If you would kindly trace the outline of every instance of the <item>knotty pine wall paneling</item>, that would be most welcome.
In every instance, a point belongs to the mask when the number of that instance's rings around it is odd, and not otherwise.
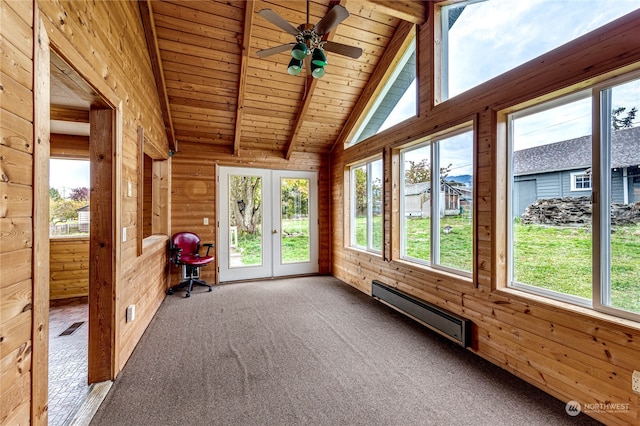
[[[0,69],[0,146],[0,237],[0,286],[0,402],[0,424],[28,424],[31,418],[32,350],[32,332],[33,310],[32,306],[33,190],[33,63],[33,8],[31,2],[15,2],[0,0],[0,14],[2,21],[0,48],[2,54]]]
[[[32,262],[34,241],[34,196],[48,189],[38,180],[36,189],[31,171],[34,166],[34,81],[42,81],[41,75],[34,76],[34,13],[51,43],[37,48],[52,49],[73,67],[117,112],[116,133],[122,146],[115,175],[125,179],[131,176],[134,187],[140,183],[135,178],[136,128],[140,124],[157,146],[155,150],[168,156],[168,149],[137,2],[35,1],[1,1],[2,26],[0,32],[2,57],[0,76],[2,82],[0,114],[0,139],[2,179],[0,183],[0,263],[0,306],[2,310],[0,321],[0,424],[46,424],[46,397],[47,367],[39,362],[46,359],[47,343],[33,345],[32,335],[39,336],[48,327],[35,324],[32,309],[48,305],[49,259],[44,259],[47,267]],[[114,212],[117,226],[126,226],[130,232],[127,241],[118,243],[116,250],[119,255],[114,297],[116,318],[114,375],[120,371],[163,298],[167,286],[166,241],[151,241],[141,257],[125,255],[136,242],[135,203],[125,202],[125,194],[116,193],[114,199],[119,210]],[[135,323],[122,322],[127,304],[140,304]],[[48,136],[37,141],[48,145],[41,153],[49,153]],[[117,188],[126,188],[125,182],[118,182]],[[44,160],[38,157],[38,165]]]
[[[89,292],[89,237],[72,237],[50,238],[50,253],[49,257],[50,265],[50,273],[49,296],[50,300],[54,300],[88,296]]]
[[[563,401],[577,400],[583,403],[613,403],[628,404],[629,410],[594,412],[588,414],[607,424],[628,425],[640,422],[639,396],[631,391],[631,371],[640,369],[640,324],[588,310],[505,289],[506,242],[505,227],[504,128],[496,112],[532,99],[545,100],[552,93],[565,93],[632,70],[640,69],[640,39],[636,33],[640,23],[640,11],[636,11],[608,25],[445,102],[438,103],[424,98],[420,100],[420,116],[348,149],[336,148],[331,160],[332,242],[332,274],[370,295],[372,279],[379,280],[472,320],[474,325],[474,342],[469,350],[520,377]],[[345,185],[345,169],[348,164],[446,128],[469,117],[476,117],[475,236],[476,256],[474,280],[441,272],[397,259],[386,260],[381,256],[345,247],[348,194]],[[419,92],[421,97],[430,96],[436,89],[431,72],[435,55],[432,45],[434,29],[431,19],[419,29]],[[385,248],[394,229],[385,224]],[[385,187],[385,208],[393,194]]]

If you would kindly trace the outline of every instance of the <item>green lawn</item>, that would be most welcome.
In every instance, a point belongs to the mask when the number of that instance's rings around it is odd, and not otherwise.
[[[592,271],[591,228],[570,228],[515,224],[514,226],[514,279],[519,282],[575,296],[592,299]],[[611,306],[640,313],[640,225],[615,228],[611,235]],[[441,230],[451,225],[451,233],[440,233],[440,264],[465,271],[472,271],[472,224],[468,218],[446,217],[441,220]],[[283,223],[283,231],[290,235],[283,238],[284,262],[308,261],[309,251],[309,241],[304,221],[292,221]],[[406,256],[428,261],[430,257],[430,218],[413,218],[406,221],[407,236]],[[239,245],[243,252],[244,264],[260,263],[260,237],[251,235],[239,236]],[[375,216],[373,224],[373,247],[382,249],[382,216]],[[358,217],[356,224],[356,243],[366,247],[366,220]]]

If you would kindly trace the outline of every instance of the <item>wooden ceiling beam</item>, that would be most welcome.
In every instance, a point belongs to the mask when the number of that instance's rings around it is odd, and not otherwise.
[[[238,155],[240,147],[242,132],[243,113],[244,105],[247,74],[249,56],[252,33],[254,14],[255,0],[247,0],[245,7],[244,34],[243,39],[238,90],[236,112],[236,119],[235,132],[233,146],[233,155]]]
[[[302,127],[309,107],[311,102],[311,99],[317,85],[317,79],[311,76],[307,67],[306,73],[305,90],[296,118],[292,133],[285,152],[285,159],[289,160],[292,154],[299,143],[299,134]],[[337,0],[332,0],[329,5],[327,12],[331,10],[334,6],[346,2]],[[332,40],[335,34],[335,30],[323,36],[323,40],[330,41]]]
[[[163,121],[170,151],[177,152],[177,143],[170,111],[170,107],[160,55],[152,8],[150,0],[138,0],[139,7],[145,36],[147,43],[153,73],[159,98]]]
[[[65,106],[50,105],[50,119],[63,121],[83,123],[89,123],[89,112],[88,110],[72,108]]]
[[[372,9],[417,25],[421,25],[425,23],[428,17],[428,2],[423,0],[366,0],[369,4],[370,8]]]
[[[332,152],[339,143],[345,143],[355,128],[361,124],[367,112],[371,107],[391,74],[394,70],[407,48],[415,36],[414,24],[408,21],[401,21],[393,37],[378,64],[367,85],[360,96],[350,115],[345,123],[341,132],[334,144],[331,150]]]

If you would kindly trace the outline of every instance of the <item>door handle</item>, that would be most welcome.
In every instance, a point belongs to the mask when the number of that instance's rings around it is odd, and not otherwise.
[[[273,234],[277,234],[278,232],[275,228],[272,232]]]

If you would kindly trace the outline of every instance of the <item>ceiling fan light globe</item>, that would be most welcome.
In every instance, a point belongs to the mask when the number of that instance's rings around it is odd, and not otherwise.
[[[324,66],[320,66],[313,63],[311,65],[311,73],[314,78],[321,78],[325,75],[325,71]]]
[[[292,75],[294,76],[299,74],[302,70],[302,60],[297,59],[293,58],[289,63],[287,70],[288,74]]]
[[[326,55],[322,49],[318,48],[319,49],[314,49],[312,55],[312,63],[319,66],[324,67],[327,63],[327,59]]]
[[[307,54],[307,46],[303,43],[297,43],[292,49],[291,51],[291,55],[294,59],[299,60],[303,60]]]

